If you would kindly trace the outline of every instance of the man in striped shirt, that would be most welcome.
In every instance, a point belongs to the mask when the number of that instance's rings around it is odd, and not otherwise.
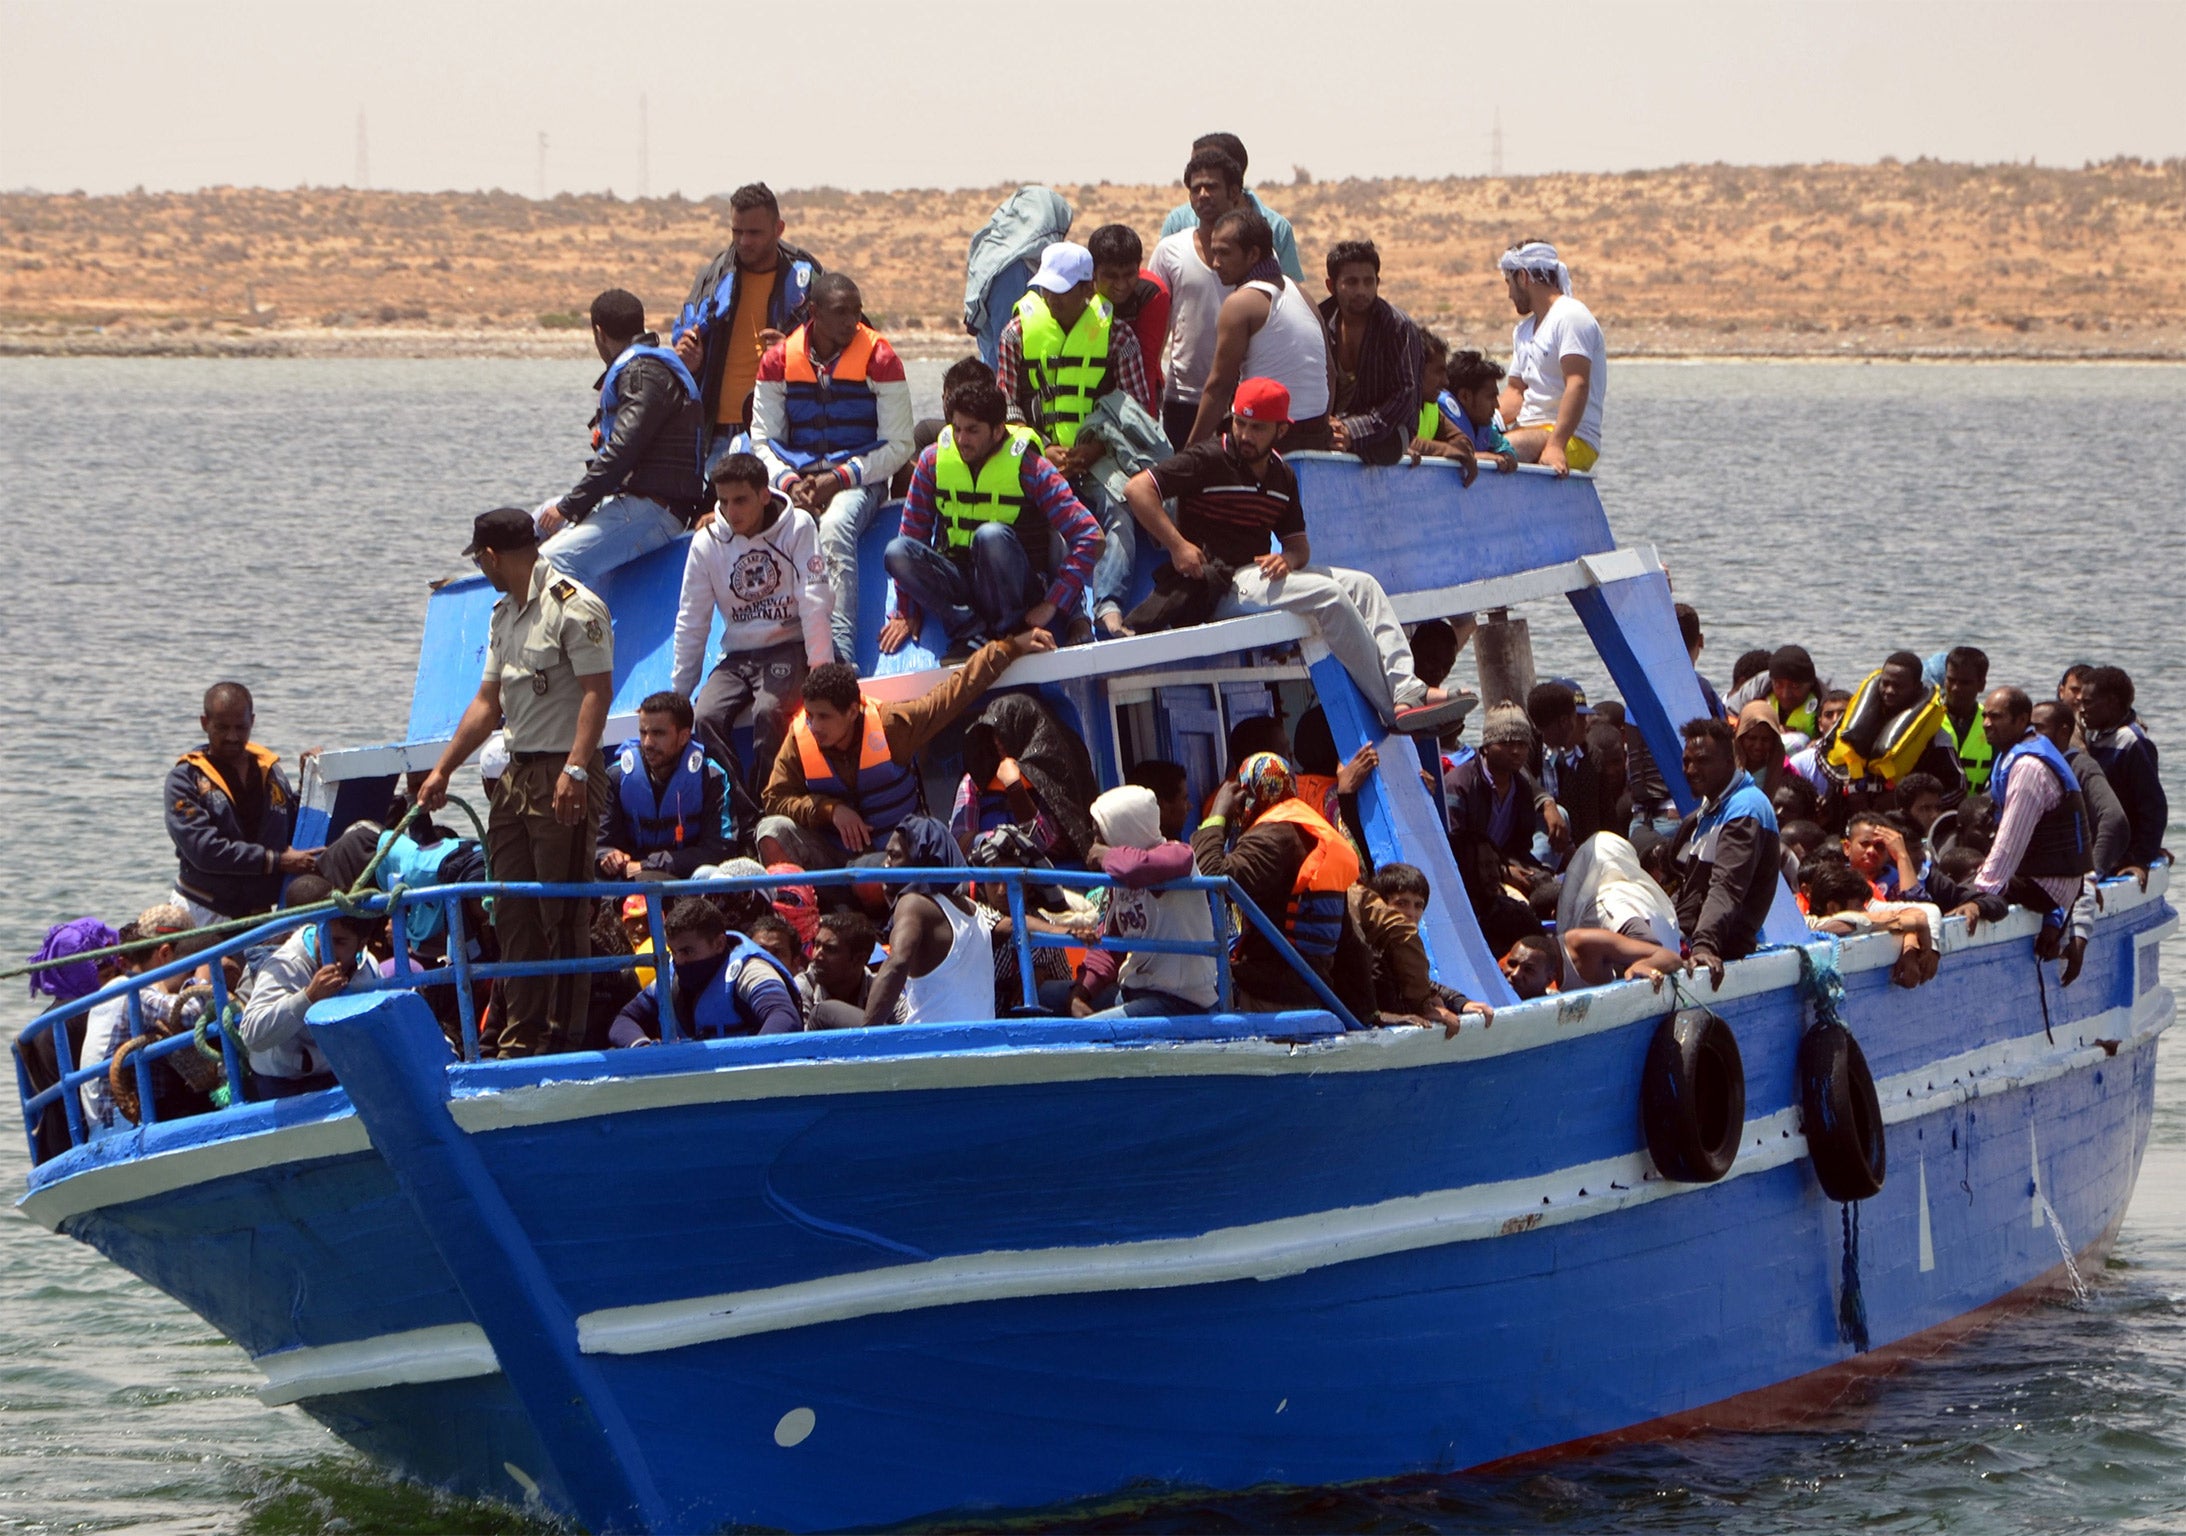
[[[1225,576],[1228,590],[1215,609],[1216,618],[1277,609],[1307,617],[1384,723],[1405,731],[1437,731],[1461,718],[1472,702],[1430,687],[1416,676],[1408,640],[1384,591],[1370,573],[1312,565],[1296,477],[1275,448],[1289,422],[1289,391],[1270,378],[1247,378],[1235,390],[1227,433],[1197,443],[1132,478],[1126,487],[1126,500],[1139,523],[1169,553],[1178,573],[1189,579]],[[1174,522],[1161,506],[1172,497],[1179,505]]]
[[[982,636],[1003,637],[1028,628],[1048,629],[1057,639],[1104,546],[1103,532],[1027,429],[1007,425],[1008,401],[995,382],[969,378],[950,390],[944,404],[951,425],[918,459],[901,516],[899,535],[888,544],[884,563],[898,590],[897,608],[881,629],[879,649],[891,654],[918,633],[924,614],[939,618],[948,637],[947,656],[970,655]],[[1066,551],[1059,570],[1054,568],[1049,533],[1060,536]]]

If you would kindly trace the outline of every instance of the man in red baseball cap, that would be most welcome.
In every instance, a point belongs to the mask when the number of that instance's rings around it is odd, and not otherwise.
[[[1277,609],[1307,617],[1385,723],[1405,732],[1437,732],[1461,719],[1477,700],[1431,688],[1416,676],[1408,640],[1381,585],[1367,572],[1312,566],[1296,477],[1275,449],[1290,424],[1290,395],[1275,379],[1255,377],[1242,380],[1233,395],[1228,432],[1196,443],[1131,478],[1125,497],[1140,525],[1167,550],[1178,572],[1186,578],[1228,574],[1229,590],[1214,609],[1216,618]],[[1173,522],[1162,505],[1170,497],[1178,501]]]

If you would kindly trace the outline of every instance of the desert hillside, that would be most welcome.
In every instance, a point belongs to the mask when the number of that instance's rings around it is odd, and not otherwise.
[[[2119,161],[2077,170],[1916,162],[1868,166],[1692,167],[1617,175],[1316,182],[1259,189],[1294,222],[1309,266],[1338,238],[1371,236],[1384,250],[1387,295],[1455,338],[1494,341],[1511,323],[1493,261],[1510,240],[1538,233],[1555,238],[1623,354],[2186,357],[2186,162]],[[564,351],[577,347],[576,315],[601,287],[628,286],[665,316],[725,237],[727,200],[653,199],[221,188],[188,195],[0,195],[0,352]],[[782,192],[791,239],[861,280],[870,310],[904,343],[935,351],[954,347],[967,241],[1007,189],[851,194],[825,189]],[[1104,184],[1064,187],[1080,235],[1119,219],[1151,238],[1178,189]]]

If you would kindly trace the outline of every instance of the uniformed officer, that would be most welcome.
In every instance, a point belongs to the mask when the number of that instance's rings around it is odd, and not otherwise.
[[[496,881],[578,882],[593,879],[596,831],[607,788],[601,741],[612,693],[612,636],[608,610],[599,598],[540,558],[531,515],[521,509],[501,508],[478,516],[467,554],[502,596],[493,609],[482,684],[439,761],[418,791],[429,812],[445,804],[451,775],[505,720],[509,765],[492,796],[486,841]],[[534,1055],[577,1047],[587,1023],[590,977],[577,974],[504,978],[505,1019],[497,1045],[501,1057]],[[588,956],[590,902],[502,898],[494,918],[503,960],[512,963]]]

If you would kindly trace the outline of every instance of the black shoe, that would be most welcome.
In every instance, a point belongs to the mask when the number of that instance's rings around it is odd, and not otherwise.
[[[941,665],[959,664],[968,661],[986,642],[977,635],[973,634],[951,640],[939,659]]]

